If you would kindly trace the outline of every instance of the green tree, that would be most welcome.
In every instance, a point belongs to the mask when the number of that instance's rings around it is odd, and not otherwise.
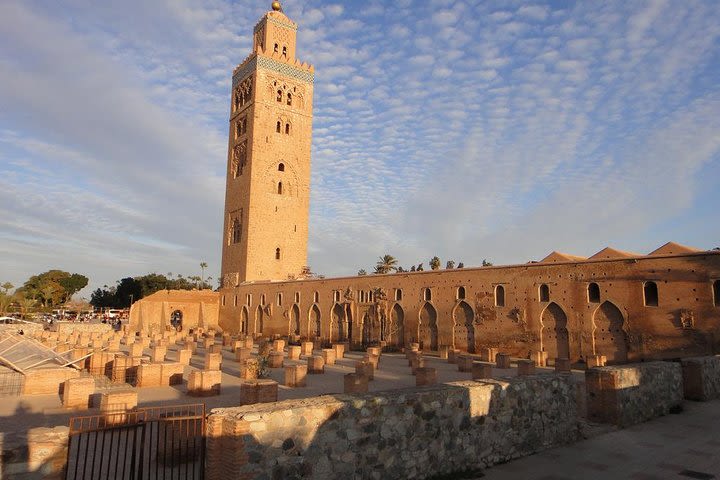
[[[8,314],[10,309],[10,307],[13,301],[13,298],[9,295],[1,293],[0,294],[0,316],[3,316]]]
[[[446,264],[446,269],[454,269],[455,267],[455,262],[452,260],[448,260]]]
[[[398,261],[392,256],[387,254],[379,258],[379,260],[376,264],[375,273],[382,274],[390,273],[397,270],[397,266]]]
[[[6,295],[9,295],[9,291],[14,288],[14,285],[13,284],[9,282],[4,282],[0,287],[1,288],[4,290]]]
[[[30,277],[21,288],[16,292],[21,294],[25,297],[40,300],[46,305],[58,305],[70,299],[72,295],[87,285],[88,281],[87,277],[79,274],[73,274],[59,270],[49,270],[49,271]],[[51,288],[53,293],[49,294]]]
[[[25,319],[27,319],[27,317],[32,311],[37,303],[35,299],[33,298],[21,296],[18,300],[18,303],[20,307],[21,316]]]
[[[63,295],[64,295],[63,302],[66,302],[70,300],[74,294],[78,292],[84,288],[88,285],[89,280],[86,276],[79,274],[75,273],[67,277],[62,278],[57,281],[62,286],[64,290]]]
[[[432,270],[437,270],[440,268],[441,262],[439,258],[440,257],[435,256],[430,260],[429,264]]]
[[[493,266],[493,263],[490,262],[485,259],[483,259],[482,266],[484,267]]]
[[[358,272],[358,276],[366,276],[367,274],[366,270],[362,269],[361,268]]]
[[[464,268],[464,264],[463,262],[459,262],[457,266],[457,268]]]
[[[59,294],[60,294],[59,289],[56,285],[52,284],[47,284],[41,289],[39,298],[43,301],[43,307],[47,307],[55,305],[59,303],[58,300],[60,299]]]
[[[421,272],[419,271],[424,271],[423,264],[424,263],[421,263],[417,266],[416,271]]]
[[[115,288],[109,288],[106,287],[102,289],[99,288],[92,292],[91,297],[90,304],[97,308],[118,308],[116,301]]]
[[[142,298],[142,291],[140,283],[134,278],[128,277],[118,281],[115,293],[115,302],[116,308],[125,308],[130,306],[131,302],[131,296],[133,302]]]

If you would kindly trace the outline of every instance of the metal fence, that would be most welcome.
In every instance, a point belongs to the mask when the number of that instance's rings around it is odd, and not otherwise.
[[[162,479],[203,479],[205,458],[205,404],[177,406],[145,408],[130,412],[71,418],[70,423],[70,437],[66,475],[67,480]]]
[[[0,373],[0,397],[13,396],[20,396],[22,393],[24,382],[24,375],[18,372],[12,371],[4,371]]]

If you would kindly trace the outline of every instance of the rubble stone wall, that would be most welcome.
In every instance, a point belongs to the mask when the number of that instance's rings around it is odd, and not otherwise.
[[[683,383],[685,398],[693,400],[705,401],[720,398],[720,356],[709,356],[705,357],[697,357],[682,359]]]
[[[579,439],[578,420],[573,383],[568,375],[541,375],[507,381],[465,381],[430,387],[353,396],[337,395],[259,405],[213,410],[208,419],[208,436],[207,471],[209,480],[232,478],[296,478],[319,479],[348,478],[418,478],[482,468]]]
[[[675,407],[679,407],[683,400],[683,379],[680,362],[649,362],[629,365],[592,368],[586,372],[587,406],[589,420],[618,425],[624,427],[640,423],[670,413]]]

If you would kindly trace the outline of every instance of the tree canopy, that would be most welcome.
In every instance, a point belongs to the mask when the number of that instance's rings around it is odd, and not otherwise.
[[[379,260],[376,264],[374,273],[381,274],[385,274],[389,273],[393,271],[397,271],[397,259],[390,255],[387,254],[379,258]]]
[[[63,304],[71,299],[73,295],[88,285],[88,278],[83,275],[75,273],[71,273],[59,270],[50,270],[47,272],[32,276],[20,287],[16,293],[26,298],[32,299],[41,302],[45,306],[53,306]]]
[[[180,274],[174,279],[161,274],[153,273],[136,277],[128,277],[117,281],[115,286],[99,288],[92,293],[90,303],[97,308],[128,308],[131,303],[164,289],[171,290],[191,290],[196,288],[205,289],[212,288],[207,277],[204,282],[198,277],[184,277]]]

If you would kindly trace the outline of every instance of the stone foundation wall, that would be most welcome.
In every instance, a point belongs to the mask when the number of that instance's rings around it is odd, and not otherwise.
[[[59,480],[64,478],[63,472],[66,462],[69,430],[66,425],[53,428],[34,428],[22,433],[0,433],[0,443],[2,447],[0,474],[0,479],[36,479]]]
[[[320,479],[349,478],[425,478],[429,476],[482,468],[578,439],[578,423],[573,384],[568,375],[527,376],[510,382],[490,381],[465,381],[430,387],[355,396],[336,395],[235,408],[214,409],[208,418],[207,471],[209,480],[232,478],[297,478]]]
[[[683,383],[685,398],[693,400],[705,401],[717,398],[720,398],[720,356],[709,356],[707,357],[699,357],[687,358],[682,360]]]
[[[624,427],[643,422],[669,413],[673,408],[681,405],[683,400],[683,378],[680,364],[673,362],[649,362],[645,363],[621,366],[592,368],[586,372],[587,410],[589,420],[604,423],[610,423]]]

